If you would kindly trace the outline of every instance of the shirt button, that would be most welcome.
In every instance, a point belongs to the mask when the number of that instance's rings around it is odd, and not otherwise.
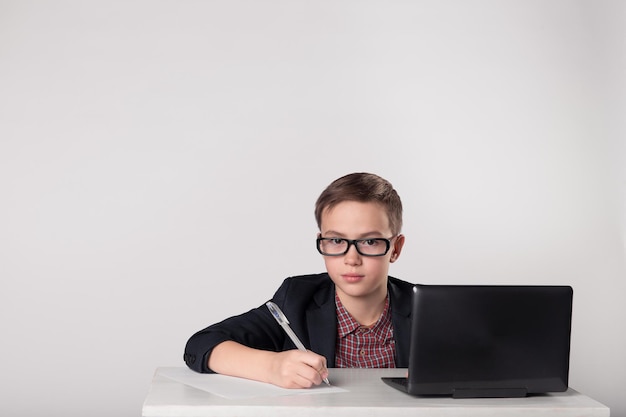
[[[360,351],[360,355],[363,356],[365,356],[365,349],[361,349]]]

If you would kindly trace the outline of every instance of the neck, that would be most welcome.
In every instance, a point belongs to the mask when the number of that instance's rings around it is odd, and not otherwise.
[[[379,319],[383,312],[387,295],[386,286],[383,291],[363,297],[353,297],[339,291],[338,294],[340,300],[344,307],[357,322],[363,326],[369,327],[375,324]]]

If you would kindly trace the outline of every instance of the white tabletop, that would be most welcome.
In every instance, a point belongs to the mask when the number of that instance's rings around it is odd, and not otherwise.
[[[381,377],[406,375],[406,369],[331,369],[329,378],[332,385],[347,390],[343,392],[323,393],[319,390],[310,394],[253,397],[240,399],[233,399],[195,388],[162,375],[160,371],[170,371],[177,368],[159,368],[155,373],[150,390],[145,400],[142,412],[143,417],[170,416],[216,416],[291,417],[310,416],[321,417],[344,416],[348,417],[407,416],[451,417],[456,416],[470,417],[477,416],[511,416],[608,417],[610,412],[608,407],[572,389],[565,392],[519,398],[457,399],[446,397],[413,397],[388,386],[381,381]],[[202,378],[222,377],[208,374]]]

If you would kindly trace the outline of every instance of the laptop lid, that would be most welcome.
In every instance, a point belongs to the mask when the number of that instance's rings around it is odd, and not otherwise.
[[[573,292],[570,286],[480,286],[458,285],[416,285],[414,288],[411,339],[408,376],[401,389],[412,395],[451,395],[455,397],[520,397],[528,394],[565,391],[568,386],[572,301]]]

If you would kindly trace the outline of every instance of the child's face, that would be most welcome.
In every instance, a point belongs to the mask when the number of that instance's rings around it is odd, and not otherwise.
[[[376,303],[387,294],[387,280],[389,264],[398,258],[405,238],[401,235],[391,239],[391,245],[389,251],[383,256],[372,257],[364,256],[358,253],[355,247],[351,245],[347,253],[339,256],[323,256],[327,271],[335,284],[338,295],[345,305],[352,300],[371,300]],[[325,210],[322,215],[321,224],[321,237],[353,239],[378,238],[393,238],[388,217],[383,207],[375,203],[364,203],[352,201],[346,201],[337,205],[330,210]]]

